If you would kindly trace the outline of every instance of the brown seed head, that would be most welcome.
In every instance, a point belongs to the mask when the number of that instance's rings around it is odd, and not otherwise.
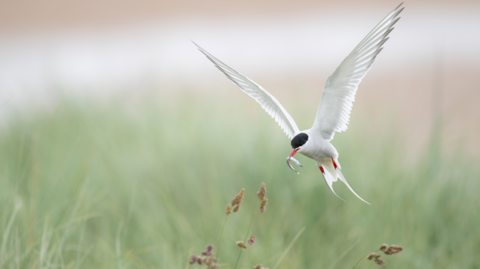
[[[235,213],[239,211],[240,207],[240,205],[238,205],[234,207],[233,212]]]
[[[197,259],[197,256],[196,255],[192,255],[190,260],[189,263],[189,264],[193,264],[196,263]]]
[[[231,208],[230,204],[227,204],[225,210],[226,215],[229,215],[231,212]]]
[[[381,251],[383,251],[387,250],[388,246],[387,244],[382,244],[380,248]]]
[[[403,247],[394,245],[392,245],[385,251],[383,252],[387,255],[391,255],[396,254],[402,251],[403,251]]]
[[[375,262],[377,264],[381,266],[387,265],[386,264],[386,262],[380,259],[376,259]]]
[[[266,198],[262,200],[260,206],[260,212],[263,213],[264,213],[266,209],[266,205],[268,202],[268,198]]]
[[[243,188],[234,198],[231,202],[231,205],[233,206],[237,205],[240,205],[243,199],[244,195],[244,193],[245,189]]]
[[[377,259],[382,256],[375,253],[372,253],[368,255],[367,258],[368,260],[372,260]]]
[[[218,268],[219,266],[219,264],[217,268],[217,259],[212,255],[213,256],[209,256],[206,261],[207,269],[211,269]]]
[[[214,247],[212,244],[208,244],[206,247],[207,251],[212,251]]]
[[[265,183],[262,182],[260,190],[257,193],[257,195],[261,202],[266,196],[266,187]]]
[[[198,257],[197,262],[200,266],[201,265],[203,264],[203,259]]]
[[[261,264],[258,264],[254,266],[253,269],[262,269],[263,268]]]
[[[253,245],[255,243],[256,239],[257,238],[253,235],[247,240],[249,241],[247,241],[249,245]]]
[[[238,247],[247,249],[247,247],[244,243],[243,241],[237,241],[236,244]]]

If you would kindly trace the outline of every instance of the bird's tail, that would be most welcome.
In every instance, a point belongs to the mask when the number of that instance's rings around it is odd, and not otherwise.
[[[337,175],[340,180],[345,183],[345,185],[349,188],[351,192],[355,194],[359,199],[368,204],[371,205],[371,204],[358,195],[353,189],[348,182],[341,171],[340,167],[335,170],[337,171]]]
[[[371,204],[359,196],[353,189],[341,171],[340,166],[336,167],[332,165],[323,165],[317,161],[317,165],[323,167],[322,176],[323,176],[325,181],[332,192],[338,197],[343,200],[343,199],[336,194],[333,188],[333,182],[336,182],[338,178],[339,179],[347,186],[352,193],[356,195],[359,199],[368,204],[371,205]]]

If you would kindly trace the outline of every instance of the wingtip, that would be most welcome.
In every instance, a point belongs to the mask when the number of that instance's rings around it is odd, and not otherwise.
[[[394,11],[401,7],[404,3],[405,2],[401,2],[394,10]]]
[[[195,42],[191,39],[189,40],[196,46],[198,50],[202,51],[202,48]]]
[[[191,39],[190,40],[197,48],[197,49],[203,53],[204,53],[204,49],[197,44],[196,42]]]

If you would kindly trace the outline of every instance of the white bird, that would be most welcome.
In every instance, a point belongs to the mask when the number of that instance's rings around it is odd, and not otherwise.
[[[325,181],[332,192],[341,199],[333,189],[332,184],[339,179],[360,199],[366,203],[370,204],[358,195],[350,185],[342,173],[340,164],[338,160],[339,153],[330,142],[334,136],[335,132],[342,132],[347,130],[355,95],[359,84],[371,67],[376,57],[383,48],[384,43],[389,39],[388,35],[393,29],[394,24],[400,19],[399,15],[404,8],[400,8],[403,2],[391,12],[382,20],[373,29],[354,49],[343,61],[327,80],[323,90],[320,103],[313,126],[309,129],[300,131],[293,119],[277,99],[256,83],[225,64],[192,41],[203,54],[221,71],[247,94],[256,100],[273,119],[279,124],[281,128],[291,140],[292,151],[287,160],[288,166],[294,171],[298,173],[290,164],[290,158],[300,166],[300,162],[293,157],[296,153],[300,153],[314,160],[319,168]]]

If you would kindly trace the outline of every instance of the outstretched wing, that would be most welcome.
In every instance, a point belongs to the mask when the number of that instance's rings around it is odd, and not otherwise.
[[[331,140],[336,132],[341,132],[347,130],[351,111],[355,97],[356,92],[359,84],[371,67],[376,57],[383,48],[384,43],[388,40],[389,33],[394,29],[393,26],[401,17],[396,18],[404,8],[400,8],[402,3],[385,17],[356,47],[340,65],[328,79],[324,88],[314,124],[312,129],[319,131],[324,139]]]
[[[231,68],[216,58],[198,45],[192,41],[203,54],[221,71],[247,94],[257,101],[268,114],[275,120],[290,139],[292,139],[299,130],[294,120],[275,97],[274,97],[259,85],[250,79]]]

